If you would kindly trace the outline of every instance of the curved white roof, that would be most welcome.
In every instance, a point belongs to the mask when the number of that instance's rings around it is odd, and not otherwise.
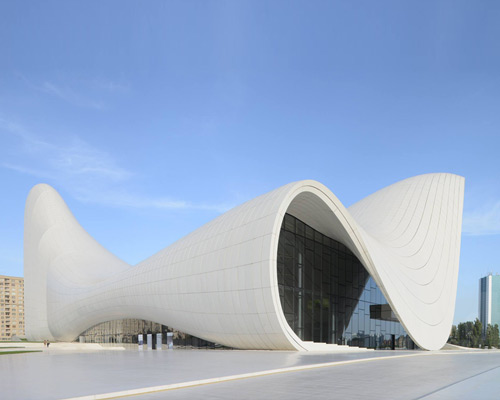
[[[56,191],[46,184],[35,185],[28,196],[25,214],[25,293],[26,335],[32,339],[72,340],[89,327],[104,321],[126,318],[137,318],[155,321],[207,340],[238,348],[257,349],[308,349],[307,344],[301,341],[288,325],[282,311],[278,291],[276,264],[279,233],[285,213],[290,213],[322,233],[346,245],[359,259],[376,282],[409,334],[420,347],[431,350],[441,348],[447,340],[454,313],[459,261],[464,179],[456,175],[440,173],[423,175],[407,179],[379,191],[346,209],[329,189],[315,181],[306,180],[288,184],[236,207],[135,266],[130,266],[106,250],[84,231]]]

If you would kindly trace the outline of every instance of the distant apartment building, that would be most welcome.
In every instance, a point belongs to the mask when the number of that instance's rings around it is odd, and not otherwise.
[[[488,276],[484,277],[479,280],[479,318],[483,326],[483,331],[485,331],[488,324],[494,325],[497,324],[500,326],[500,275],[494,275],[490,273]]]
[[[24,278],[0,275],[0,340],[9,340],[14,336],[24,336],[25,332],[24,313]]]

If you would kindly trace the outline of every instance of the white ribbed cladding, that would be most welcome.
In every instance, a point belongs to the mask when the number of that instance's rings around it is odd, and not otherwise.
[[[71,303],[78,293],[87,294],[87,289],[110,276],[126,271],[130,266],[109,252],[93,239],[78,223],[62,199],[53,188],[44,184],[34,186],[28,197],[25,210],[24,253],[24,269],[26,293],[25,302],[26,335],[34,340],[54,339],[53,328],[58,322],[53,320],[56,311]]]
[[[304,349],[308,347],[292,331],[284,318],[277,289],[276,262],[279,233],[284,214],[288,212],[328,236],[345,244],[360,260],[374,278],[409,333],[419,346],[429,349],[439,348],[446,340],[453,316],[458,268],[463,190],[463,178],[448,174],[431,174],[408,179],[375,193],[347,210],[327,188],[315,181],[301,181],[284,186],[233,209],[134,267],[128,265],[105,250],[82,229],[55,190],[46,185],[36,185],[28,196],[25,218],[26,325],[29,338],[70,340],[89,327],[108,320],[124,318],[142,318],[165,324],[196,336],[232,347],[255,349]]]
[[[360,233],[378,275],[377,282],[405,328],[419,346],[426,349],[433,350],[441,348],[447,340],[452,322],[455,304],[459,262],[464,186],[464,178],[451,174],[427,174],[404,180],[379,191],[350,207],[349,211],[360,227]]]

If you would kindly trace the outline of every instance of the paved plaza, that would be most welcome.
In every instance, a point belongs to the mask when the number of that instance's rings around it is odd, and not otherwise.
[[[157,399],[302,399],[306,398],[335,399],[422,399],[431,400],[454,399],[500,399],[500,351],[442,351],[438,352],[394,351],[349,352],[341,354],[257,351],[208,350],[170,350],[157,351],[117,350],[100,350],[81,347],[63,348],[56,345],[39,353],[16,354],[0,356],[0,399],[26,399],[111,398],[121,396],[136,400]]]

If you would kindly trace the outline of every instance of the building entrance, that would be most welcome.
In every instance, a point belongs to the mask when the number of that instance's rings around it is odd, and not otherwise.
[[[391,309],[382,293],[356,256],[344,245],[322,234],[290,214],[286,214],[281,228],[278,249],[277,266],[278,282],[281,304],[287,322],[300,339],[308,341],[331,343],[373,348],[414,348],[413,343]]]

